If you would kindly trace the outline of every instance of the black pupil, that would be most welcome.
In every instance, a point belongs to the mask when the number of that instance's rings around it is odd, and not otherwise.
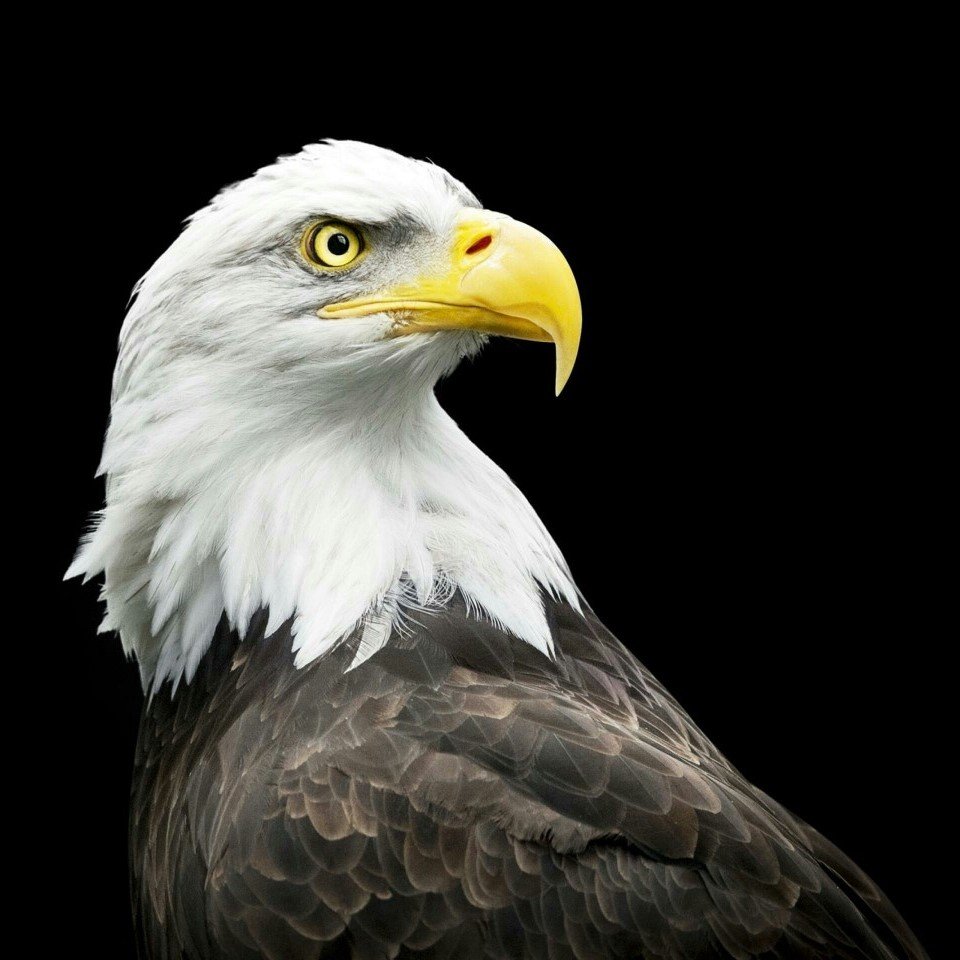
[[[327,239],[327,246],[329,253],[335,256],[343,256],[350,250],[350,242],[348,237],[342,233],[334,233]]]

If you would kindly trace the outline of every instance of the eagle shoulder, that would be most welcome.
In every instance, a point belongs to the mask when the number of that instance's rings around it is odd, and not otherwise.
[[[418,614],[387,645],[354,670],[351,642],[301,671],[292,666],[290,624],[265,638],[266,612],[258,615],[242,643],[225,622],[191,685],[156,694],[144,712],[131,826],[134,900],[144,958],[195,958],[440,957],[856,957],[923,956],[919,947],[879,893],[880,929],[893,930],[885,947],[858,904],[865,901],[823,867],[825,845],[736,773],[664,690],[593,616],[547,600],[556,661],[470,614],[456,597],[442,609]]]

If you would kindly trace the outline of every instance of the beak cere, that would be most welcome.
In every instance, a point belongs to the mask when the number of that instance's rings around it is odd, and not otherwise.
[[[395,336],[442,330],[472,330],[514,338],[553,342],[556,350],[556,391],[558,395],[568,380],[576,359],[581,332],[582,312],[577,286],[571,269],[557,247],[542,233],[509,217],[489,212],[464,211],[458,218],[448,260],[434,273],[377,295],[329,305],[318,311],[320,319],[334,319],[388,313],[396,316]]]

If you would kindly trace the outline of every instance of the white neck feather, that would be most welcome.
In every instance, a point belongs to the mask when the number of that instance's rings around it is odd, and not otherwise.
[[[126,650],[137,655],[145,685],[191,679],[223,613],[242,635],[258,608],[270,608],[270,631],[294,616],[296,665],[309,664],[363,624],[359,663],[382,645],[405,606],[439,604],[458,588],[473,609],[550,655],[553,649],[541,599],[541,588],[578,606],[577,593],[561,554],[534,511],[505,473],[469,441],[434,398],[433,383],[472,347],[442,334],[430,347],[372,355],[370,363],[339,371],[350,378],[349,405],[334,388],[304,408],[302,388],[282,397],[282,381],[265,382],[262,395],[251,389],[227,391],[231,380],[206,364],[169,378],[177,390],[153,395],[130,391],[116,399],[101,470],[109,475],[107,505],[67,575],[104,573],[107,614],[101,630],[118,630]],[[338,373],[328,371],[324,382],[336,385]]]

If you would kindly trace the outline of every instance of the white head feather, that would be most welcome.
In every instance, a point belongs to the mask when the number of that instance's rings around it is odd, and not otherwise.
[[[271,630],[294,616],[296,664],[304,666],[364,624],[360,660],[383,644],[402,605],[441,603],[458,587],[472,607],[545,652],[552,652],[540,588],[578,605],[576,590],[560,553],[530,505],[505,474],[467,439],[435,401],[434,383],[483,343],[478,334],[448,331],[386,339],[387,315],[322,323],[315,314],[321,303],[415,277],[447,248],[457,212],[479,204],[466,188],[438,167],[361,143],[331,142],[306,148],[226,190],[196,216],[142,279],[122,329],[108,434],[99,473],[107,475],[107,502],[66,576],[104,574],[105,630],[119,631],[125,650],[137,656],[145,686],[191,679],[223,613],[242,635],[256,609],[268,607]],[[304,226],[321,215],[365,223],[382,233],[378,253],[345,276],[318,275],[296,253]]]

